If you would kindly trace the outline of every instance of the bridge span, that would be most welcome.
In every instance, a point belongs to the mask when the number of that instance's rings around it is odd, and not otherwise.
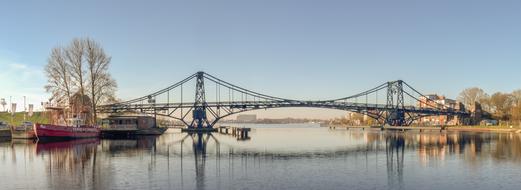
[[[394,126],[406,126],[423,117],[437,115],[443,115],[464,117],[469,116],[469,112],[445,106],[437,103],[421,93],[402,80],[386,82],[374,88],[351,96],[329,100],[306,101],[282,98],[259,93],[234,85],[204,72],[198,72],[166,88],[142,97],[112,104],[103,105],[98,108],[98,112],[111,114],[128,112],[164,116],[178,120],[185,124],[189,129],[212,129],[219,120],[231,115],[243,112],[261,109],[292,107],[305,107],[334,109],[360,113],[375,119],[382,125],[386,124]],[[192,93],[186,96],[187,89]]]

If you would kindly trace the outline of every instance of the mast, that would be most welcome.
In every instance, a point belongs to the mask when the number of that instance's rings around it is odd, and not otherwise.
[[[14,113],[12,108],[13,108],[12,100],[12,96],[10,96],[10,100],[11,112],[11,125],[14,125],[13,122]]]
[[[26,100],[26,96],[23,96],[24,100],[24,123],[27,119],[26,118],[27,113]]]

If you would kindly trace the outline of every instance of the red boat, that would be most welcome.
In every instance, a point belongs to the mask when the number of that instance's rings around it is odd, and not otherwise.
[[[84,138],[99,137],[101,132],[100,128],[97,126],[81,125],[81,120],[77,119],[71,119],[68,125],[63,125],[41,124],[36,123],[34,128],[36,136],[40,139],[45,138]]]

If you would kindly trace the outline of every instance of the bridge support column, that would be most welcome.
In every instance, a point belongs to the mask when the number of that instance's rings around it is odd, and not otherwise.
[[[191,123],[188,127],[189,128],[200,130],[206,129],[207,130],[212,129],[213,127],[208,120],[206,115],[207,103],[205,99],[204,75],[204,72],[198,72],[196,75],[196,90],[194,108],[192,115],[193,113],[193,119]]]
[[[393,126],[400,126],[407,125],[405,115],[404,101],[403,90],[403,81],[400,80],[392,82],[388,82],[387,93],[387,104],[386,106],[388,110],[386,116],[385,120],[385,124],[387,124]]]

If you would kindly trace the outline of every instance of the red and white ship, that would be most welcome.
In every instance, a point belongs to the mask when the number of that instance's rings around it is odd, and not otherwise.
[[[38,139],[54,138],[86,138],[99,137],[101,132],[100,127],[95,125],[83,125],[82,119],[69,119],[66,125],[41,124],[37,123],[34,127],[35,133]]]

